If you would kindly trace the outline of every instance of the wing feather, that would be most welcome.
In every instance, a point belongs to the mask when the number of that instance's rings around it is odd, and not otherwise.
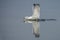
[[[35,21],[32,22],[33,28],[33,33],[35,36],[39,36],[40,35],[40,31],[39,28],[40,28],[39,25],[40,27],[39,22]]]
[[[37,4],[35,4],[33,9],[33,13],[32,17],[35,18],[39,18],[40,16],[40,6]]]

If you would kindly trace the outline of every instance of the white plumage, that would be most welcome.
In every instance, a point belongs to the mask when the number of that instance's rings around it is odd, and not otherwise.
[[[33,27],[33,34],[36,36],[34,37],[39,37],[40,36],[39,31],[39,22],[35,21],[29,21],[31,20],[35,20],[40,18],[40,5],[38,4],[32,4],[34,5],[33,9],[33,13],[32,16],[28,17],[27,15],[25,18],[25,23],[28,22],[28,23],[32,23]]]

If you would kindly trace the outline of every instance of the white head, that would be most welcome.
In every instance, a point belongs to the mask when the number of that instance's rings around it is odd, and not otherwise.
[[[27,16],[23,19],[28,19],[28,16]]]

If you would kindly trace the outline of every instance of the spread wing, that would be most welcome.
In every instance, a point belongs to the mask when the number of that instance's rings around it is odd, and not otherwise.
[[[40,5],[38,4],[33,4],[34,6],[33,10],[33,14],[32,17],[35,18],[39,18],[40,16]]]
[[[33,28],[33,35],[34,33],[35,37],[39,37],[40,35],[40,30],[38,29],[40,29],[39,25],[40,27],[39,22],[35,21],[32,22]]]

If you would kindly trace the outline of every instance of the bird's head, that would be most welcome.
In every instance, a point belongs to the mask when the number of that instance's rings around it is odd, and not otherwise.
[[[25,17],[24,18],[24,19],[28,19],[28,16],[27,16]]]

